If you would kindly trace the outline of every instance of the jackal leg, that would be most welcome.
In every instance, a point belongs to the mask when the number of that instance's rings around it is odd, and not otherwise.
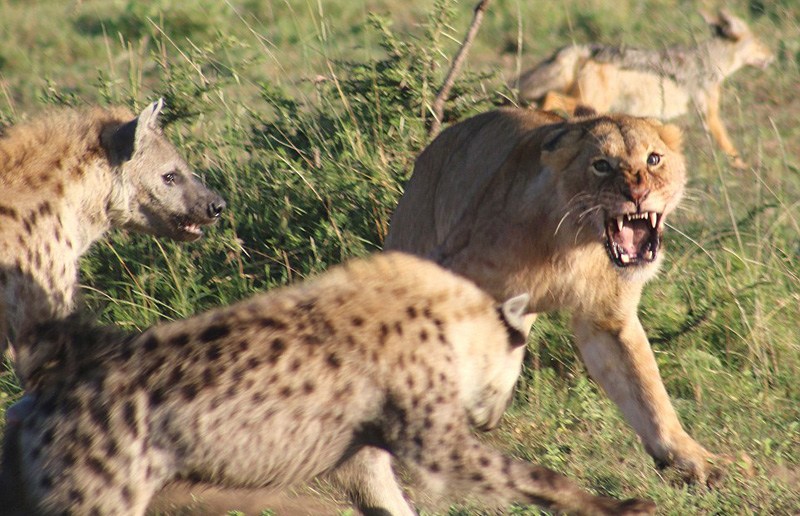
[[[735,168],[745,168],[746,164],[740,157],[738,152],[731,140],[719,114],[720,108],[721,89],[720,85],[716,85],[706,91],[705,105],[704,108],[705,124],[708,130],[724,152],[728,155],[731,160],[732,164]]]
[[[542,102],[541,109],[548,111],[562,111],[569,115],[572,115],[579,104],[578,99],[564,94],[553,91],[549,91]]]

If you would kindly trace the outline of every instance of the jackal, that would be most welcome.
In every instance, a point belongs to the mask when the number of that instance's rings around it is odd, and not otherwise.
[[[745,65],[765,68],[775,58],[769,48],[753,35],[746,23],[722,9],[716,18],[702,12],[713,33],[713,37],[692,47],[669,47],[661,51],[591,44],[566,46],[518,78],[519,100],[523,103],[537,102],[545,110],[562,110],[572,113],[578,104],[590,106],[599,112],[620,112],[636,116],[654,117],[665,120],[687,113],[691,104],[703,115],[704,125],[737,168],[745,167],[720,118],[719,113],[722,82]]]

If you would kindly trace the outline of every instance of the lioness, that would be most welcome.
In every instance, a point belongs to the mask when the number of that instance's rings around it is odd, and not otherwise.
[[[636,310],[644,283],[655,275],[662,257],[662,236],[666,218],[682,198],[686,175],[679,128],[656,121],[620,115],[588,116],[568,121],[549,113],[508,108],[479,115],[446,129],[417,159],[413,175],[393,217],[385,247],[430,257],[440,264],[475,281],[498,300],[525,290],[531,295],[529,309],[533,313],[564,309],[571,311],[576,343],[589,372],[620,408],[658,465],[674,466],[688,479],[706,483],[717,478],[721,470],[711,460],[714,456],[685,432],[670,402]]]

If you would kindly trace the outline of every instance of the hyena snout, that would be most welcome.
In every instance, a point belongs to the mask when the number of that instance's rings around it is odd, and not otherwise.
[[[218,219],[223,211],[226,207],[226,202],[219,196],[215,194],[215,197],[209,201],[206,208],[207,214],[210,219]]]
[[[202,237],[203,232],[201,227],[215,224],[226,207],[226,202],[219,194],[203,185],[198,179],[194,178],[190,183],[184,183],[182,190],[168,189],[161,203],[164,209],[156,210],[150,210],[149,225],[156,226],[166,223],[166,228],[158,233],[172,232],[171,238],[178,240],[189,241]],[[156,212],[171,213],[167,221]],[[175,185],[180,181],[175,180]]]

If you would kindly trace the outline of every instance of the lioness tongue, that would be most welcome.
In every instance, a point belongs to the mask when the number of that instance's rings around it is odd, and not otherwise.
[[[614,235],[614,239],[618,246],[627,254],[631,257],[639,256],[639,252],[642,245],[650,235],[650,229],[646,220],[631,220],[625,222],[624,227]]]

